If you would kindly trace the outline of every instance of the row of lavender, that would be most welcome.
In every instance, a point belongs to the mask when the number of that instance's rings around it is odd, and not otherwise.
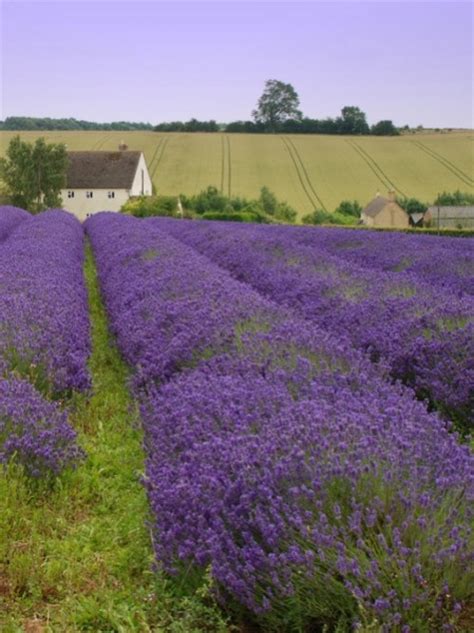
[[[0,243],[6,239],[23,221],[30,217],[30,214],[22,209],[10,206],[2,206],[0,209]]]
[[[409,272],[421,280],[459,296],[463,294],[474,295],[474,239],[470,238],[463,239],[428,235],[408,235],[400,232],[386,233],[371,231],[359,231],[339,229],[311,229],[299,227],[287,227],[297,242],[325,251],[366,268],[395,272]]]
[[[249,284],[267,297],[294,310],[299,315],[341,338],[346,338],[357,348],[369,354],[373,361],[387,363],[393,378],[401,380],[416,391],[419,397],[428,400],[431,407],[440,411],[463,431],[470,431],[474,424],[474,297],[467,293],[463,294],[435,285],[414,272],[390,272],[362,266],[334,255],[324,244],[335,244],[331,231],[320,232],[310,229],[287,227],[235,226],[228,223],[182,222],[162,219],[153,221],[168,232],[199,251],[230,272],[236,278]],[[469,250],[468,242],[457,240],[457,244],[466,244]]]
[[[134,387],[141,406],[146,448],[146,485],[153,514],[154,541],[158,563],[193,584],[209,574],[222,601],[251,613],[270,630],[299,630],[326,625],[350,628],[358,620],[392,631],[452,630],[472,592],[472,504],[474,488],[472,456],[435,414],[431,414],[404,389],[385,380],[382,367],[371,363],[351,346],[266,299],[160,229],[158,223],[110,214],[99,214],[85,224],[95,252],[100,282],[111,324],[124,357],[136,369]]]
[[[89,329],[87,297],[83,276],[83,257],[84,235],[80,222],[64,211],[49,211],[34,217],[24,211],[9,207],[0,207],[0,231],[4,237],[0,247],[0,463],[8,463],[13,456],[29,476],[47,477],[78,461],[81,454],[76,442],[76,435],[68,423],[61,401],[75,391],[85,390],[90,386],[86,364],[89,353]]]

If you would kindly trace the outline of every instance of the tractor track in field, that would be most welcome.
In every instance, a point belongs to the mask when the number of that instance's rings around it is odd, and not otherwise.
[[[357,152],[370,168],[384,186],[388,189],[393,189],[405,197],[407,197],[405,193],[398,187],[394,183],[370,154],[354,141],[346,139],[346,142]]]
[[[298,150],[297,149],[292,139],[286,137],[286,139],[290,145],[293,149],[295,155],[300,164],[302,170],[305,176],[310,189],[315,198],[323,209],[326,211],[328,210],[319,195],[315,189],[311,181],[305,165]]]
[[[167,145],[169,141],[169,140],[168,136],[160,145],[161,151],[157,159],[151,175],[151,179],[153,183],[153,181],[158,167],[162,159]]]
[[[411,141],[413,144],[429,156],[441,164],[464,183],[471,187],[474,185],[474,180],[457,167],[450,161],[435,151],[428,147],[420,141]]]
[[[102,137],[94,144],[92,149],[95,151],[100,150],[108,139],[109,134],[106,134],[106,135]]]
[[[222,134],[221,139],[221,169],[220,190],[221,194],[225,193],[224,192],[224,188],[225,166],[225,145],[224,134]]]
[[[227,161],[228,191],[228,197],[231,197],[232,184],[231,177],[231,153],[230,140],[228,135],[225,136],[226,141],[227,157]]]
[[[280,136],[281,139],[293,163],[299,180],[304,192],[305,192],[306,196],[313,208],[317,208],[319,202],[324,210],[327,210],[325,206],[317,195],[313,199],[314,192],[303,164],[295,148],[289,142],[286,137]],[[305,183],[305,175],[308,182],[308,184]],[[301,167],[298,163],[298,157],[301,164]]]
[[[158,142],[156,147],[149,165],[149,168],[150,174],[154,167],[154,163],[157,157],[159,151],[164,141],[165,137],[161,137]]]

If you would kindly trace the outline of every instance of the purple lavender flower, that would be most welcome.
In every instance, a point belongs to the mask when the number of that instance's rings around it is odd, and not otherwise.
[[[255,262],[281,258],[281,245],[258,235],[247,250],[246,228],[231,234],[207,232],[208,250],[217,252],[221,238],[227,254],[233,241],[232,267],[223,253],[223,267],[248,280],[237,248],[243,250],[250,270],[265,298],[192,249],[163,233],[164,223],[100,213],[85,224],[94,249],[107,310],[122,353],[135,370],[134,391],[140,403],[145,434],[146,486],[153,515],[153,533],[158,563],[174,574],[190,567],[209,569],[222,599],[236,600],[261,618],[284,611],[286,602],[294,598],[312,620],[318,595],[330,605],[332,596],[341,594],[388,630],[394,625],[410,631],[422,618],[440,629],[457,615],[448,607],[439,614],[427,588],[463,581],[452,589],[459,604],[472,581],[472,511],[474,496],[473,457],[437,414],[429,413],[407,388],[388,382],[384,363],[371,363],[337,327],[329,328],[328,304],[342,317],[352,297],[357,307],[368,291],[376,313],[389,315],[393,306],[406,307],[405,317],[424,303],[405,304],[408,278],[383,277],[388,298],[379,307],[366,279],[352,291],[342,262],[311,261],[322,269],[318,285],[304,281],[303,267],[291,259],[275,273]],[[306,313],[308,293],[312,297],[315,319]],[[358,309],[345,320],[365,314]],[[420,516],[427,519],[420,531]]]
[[[80,223],[71,215],[63,211],[51,210],[29,218],[19,223],[15,231],[0,246],[0,356],[6,363],[9,370],[29,379],[44,393],[62,394],[74,390],[83,390],[89,387],[90,381],[86,364],[90,351],[88,303],[83,275],[84,245],[84,235]]]
[[[57,405],[46,400],[26,380],[10,379],[0,379],[0,464],[7,464],[12,459],[23,467],[26,474],[35,479],[44,479],[61,473],[65,468],[75,466],[83,456],[83,452],[78,447],[76,440],[76,433],[68,423],[66,414]]]
[[[474,423],[474,251],[472,240],[432,238],[405,236],[395,237],[377,233],[370,234],[344,230],[320,230],[304,227],[235,226],[216,222],[184,222],[168,219],[157,219],[149,221],[199,251],[268,298],[292,309],[299,315],[341,338],[348,338],[354,346],[368,354],[374,362],[387,362],[393,378],[402,380],[464,431],[469,431]],[[432,273],[422,274],[417,266],[398,272],[366,255],[372,249],[384,257],[384,247],[391,239],[403,249],[403,256],[428,265],[429,247],[435,250],[431,255]],[[347,259],[353,243],[354,251],[363,253],[357,258]],[[451,262],[451,273],[445,273],[444,261]],[[450,280],[462,279],[462,288]],[[434,283],[441,276],[443,283]]]
[[[22,222],[31,217],[27,211],[13,206],[0,206],[0,243],[4,241]]]

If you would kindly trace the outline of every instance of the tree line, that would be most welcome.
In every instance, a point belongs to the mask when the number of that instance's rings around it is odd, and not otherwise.
[[[224,131],[230,133],[282,133],[305,134],[386,135],[397,135],[401,133],[391,120],[386,119],[369,126],[366,115],[358,106],[343,106],[340,116],[333,118],[317,119],[304,116],[299,107],[299,96],[292,85],[278,80],[267,80],[264,89],[252,114],[252,120],[235,121],[228,123],[219,123],[215,120],[201,121],[193,118],[188,121],[180,121],[164,122],[154,126],[149,123],[137,123],[124,121],[108,123],[97,123],[70,118],[62,119],[27,117],[7,117],[0,125],[0,129],[17,131],[26,130],[44,131],[49,130],[95,130],[114,131],[153,130],[159,132],[213,132]]]
[[[0,121],[0,130],[11,131],[78,131],[82,130],[91,131],[114,131],[153,130],[154,126],[150,123],[134,122],[122,121],[106,123],[100,123],[72,118],[27,117],[23,116],[7,117],[4,121]]]

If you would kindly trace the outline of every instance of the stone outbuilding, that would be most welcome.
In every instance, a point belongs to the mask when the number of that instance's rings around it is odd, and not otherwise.
[[[361,214],[361,223],[369,227],[398,228],[409,228],[409,216],[405,211],[396,201],[396,196],[394,191],[389,191],[387,199],[379,194],[364,208]]]
[[[118,211],[133,196],[152,196],[152,183],[144,156],[142,151],[133,151],[121,150],[119,151],[72,151],[68,152],[69,163],[67,173],[66,189],[61,190],[63,208],[73,213],[81,220],[100,211]]]
[[[433,228],[449,228],[474,229],[474,206],[433,206],[429,207],[424,216],[424,224]]]

